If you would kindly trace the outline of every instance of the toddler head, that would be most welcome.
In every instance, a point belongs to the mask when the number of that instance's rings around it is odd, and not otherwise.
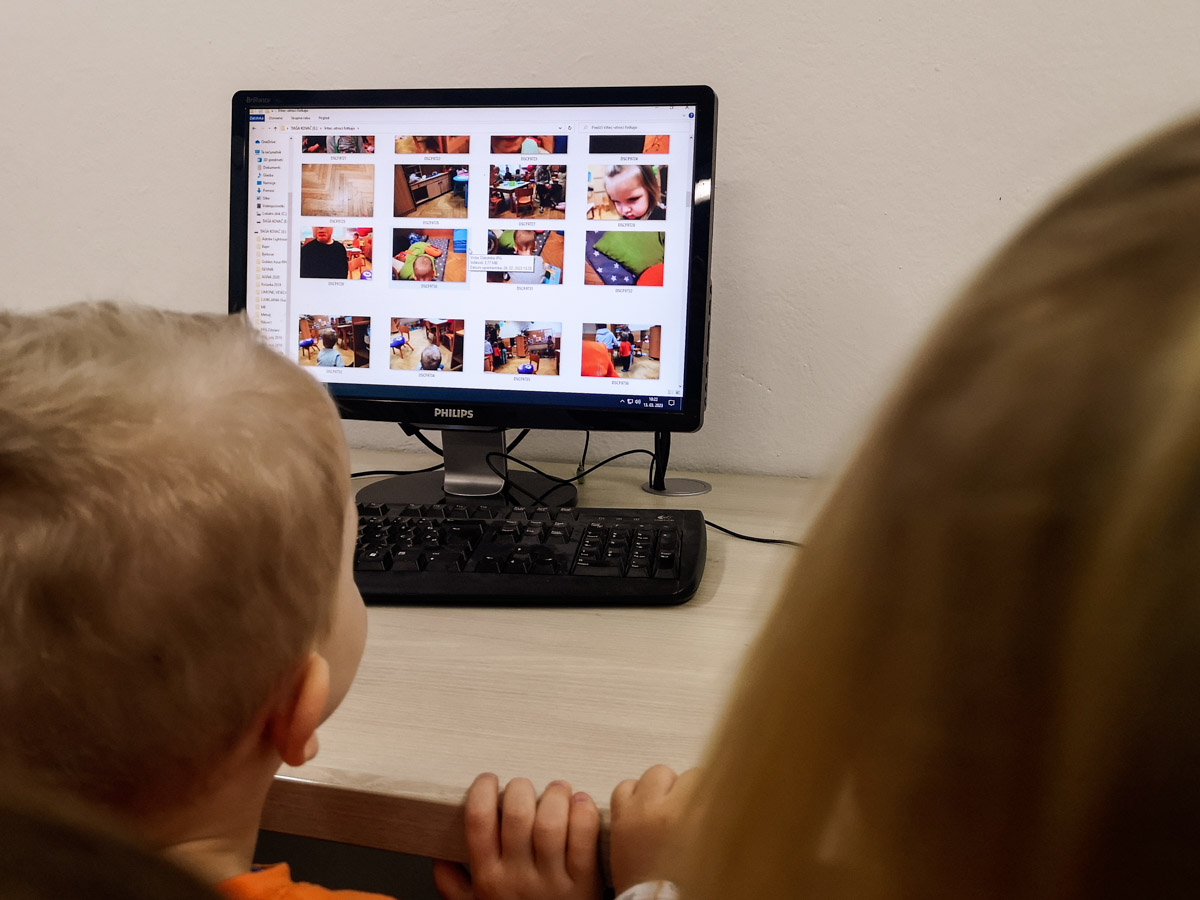
[[[429,256],[421,255],[414,260],[412,269],[414,280],[427,282],[435,280],[435,269],[433,261]]]
[[[518,230],[514,232],[513,240],[514,252],[518,255],[535,255],[536,241],[536,235],[534,231],[530,230]]]
[[[621,216],[627,219],[640,219],[648,217],[661,201],[661,191],[659,179],[654,166],[623,165],[608,167],[605,179],[605,188],[606,192]]]
[[[325,329],[320,332],[320,338],[325,349],[331,349],[335,347],[337,340],[337,334],[331,329]]]
[[[332,705],[341,699],[357,665],[364,619],[347,565],[347,539],[352,541],[346,447],[332,403],[317,381],[265,345],[242,317],[186,314],[108,304],[83,304],[31,315],[0,314],[0,763],[28,773],[36,780],[122,814],[150,814],[169,804],[184,804],[211,785],[236,743],[253,730],[265,706],[287,691],[298,666],[338,632],[330,661]]]
[[[442,358],[440,348],[430,345],[423,350],[421,356],[420,363],[422,370],[436,370],[442,365]]]

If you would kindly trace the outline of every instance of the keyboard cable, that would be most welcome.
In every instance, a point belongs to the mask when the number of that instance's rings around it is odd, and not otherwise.
[[[590,436],[588,431],[582,458],[576,476],[564,479],[547,473],[533,465],[509,454],[528,434],[530,429],[524,429],[507,448],[505,453],[493,452],[487,454],[485,460],[490,469],[508,485],[525,493],[519,486],[509,483],[507,478],[492,462],[493,458],[499,458],[522,466],[557,484],[537,498],[531,496],[534,505],[540,505],[546,497],[561,486],[583,481],[585,476],[616,460],[629,455],[644,454],[650,456],[650,476],[652,480],[656,458],[652,451],[642,448],[623,451],[584,469]],[[705,519],[706,526],[740,540],[759,543],[781,545],[802,548],[803,543],[782,539],[751,536],[740,533]],[[351,478],[374,476],[420,474],[437,471],[445,467],[443,462],[426,468],[406,471],[394,470],[373,470],[351,473]],[[440,456],[443,452],[417,429],[404,428],[405,432],[415,437]]]

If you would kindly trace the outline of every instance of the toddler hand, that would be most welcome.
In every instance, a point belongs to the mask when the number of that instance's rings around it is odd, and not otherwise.
[[[584,793],[572,794],[569,785],[561,781],[551,782],[538,802],[532,783],[526,779],[514,779],[507,784],[500,802],[497,776],[485,773],[477,777],[469,790],[466,803],[466,837],[470,874],[456,864],[438,860],[434,864],[434,883],[444,900],[598,900],[602,895],[598,857],[599,813],[592,799]]]
[[[638,780],[624,780],[614,789],[611,800],[611,834],[610,857],[613,886],[617,895],[637,884],[664,878],[664,873],[656,870],[659,853],[676,834],[699,777],[699,769],[691,769],[677,776],[673,770],[663,764],[651,768]]]

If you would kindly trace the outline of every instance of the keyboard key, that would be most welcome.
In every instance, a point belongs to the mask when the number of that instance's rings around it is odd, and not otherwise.
[[[595,576],[620,577],[621,573],[621,568],[599,563],[595,563],[579,561],[573,570],[573,574],[580,575]]]
[[[392,567],[392,557],[386,548],[372,547],[366,549],[359,554],[355,564],[356,569],[367,571],[373,570],[383,571]]]
[[[401,550],[393,553],[392,560],[392,569],[396,571],[422,571],[425,567],[425,559],[424,554],[417,550]]]

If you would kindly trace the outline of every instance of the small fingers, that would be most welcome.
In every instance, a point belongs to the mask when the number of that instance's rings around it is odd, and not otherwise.
[[[498,860],[501,850],[499,822],[498,779],[493,773],[483,773],[476,777],[468,792],[465,808],[466,840],[468,855],[472,867],[478,867]]]
[[[610,808],[613,815],[617,815],[624,809],[631,799],[637,784],[637,781],[633,779],[626,779],[618,784],[614,789],[611,796],[610,804]]]
[[[673,769],[663,764],[658,764],[648,769],[637,783],[634,793],[648,790],[653,793],[661,795],[669,792],[678,777]]]
[[[433,864],[433,879],[435,887],[443,900],[474,900],[474,894],[469,876],[464,868],[458,863],[442,860],[435,860]]]
[[[533,825],[533,853],[538,870],[548,874],[559,874],[565,870],[564,854],[568,832],[568,820],[571,797],[570,787],[566,782],[560,780],[549,783],[538,804]]]
[[[525,778],[511,779],[505,787],[501,803],[500,830],[500,854],[504,859],[519,862],[527,860],[532,861],[533,851],[531,838],[535,817],[536,805],[536,793],[531,781]]]
[[[600,827],[600,815],[595,803],[588,794],[580,792],[571,797],[566,845],[565,864],[568,876],[576,883],[585,883],[599,879],[598,843]]]

